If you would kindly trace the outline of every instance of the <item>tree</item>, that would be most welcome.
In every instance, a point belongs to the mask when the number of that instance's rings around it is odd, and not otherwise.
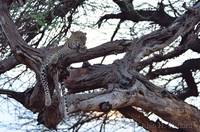
[[[189,49],[195,52],[199,53],[199,25],[200,5],[199,1],[190,1],[186,4],[179,1],[161,1],[157,3],[157,7],[149,7],[144,9],[145,3],[141,5],[142,9],[136,8],[133,0],[113,0],[113,5],[114,3],[121,9],[119,13],[106,14],[98,19],[97,24],[100,29],[103,23],[111,19],[120,19],[110,41],[89,49],[84,53],[74,52],[58,58],[57,62],[52,67],[47,69],[48,85],[53,103],[48,107],[45,106],[44,91],[40,81],[41,67],[43,63],[50,55],[58,53],[64,46],[57,45],[62,42],[68,33],[73,24],[81,12],[78,9],[82,6],[83,10],[86,5],[96,8],[92,2],[81,0],[53,0],[49,1],[37,0],[19,1],[7,0],[0,0],[1,50],[1,55],[3,59],[0,62],[0,74],[5,76],[7,71],[20,67],[27,66],[23,72],[18,71],[19,75],[15,79],[25,72],[33,72],[36,81],[32,87],[28,86],[25,91],[19,92],[16,90],[5,89],[6,83],[11,83],[14,77],[1,86],[0,93],[14,99],[19,102],[27,109],[39,114],[36,121],[50,129],[56,129],[56,127],[63,119],[63,114],[59,106],[61,101],[58,95],[53,94],[56,86],[59,82],[67,92],[64,96],[66,105],[66,119],[70,116],[77,116],[81,118],[70,128],[78,131],[82,125],[95,119],[103,119],[103,125],[112,118],[120,114],[124,117],[136,122],[145,129],[153,132],[157,131],[161,132],[182,131],[186,131],[197,132],[199,128],[200,114],[198,108],[185,102],[186,99],[192,96],[198,97],[198,81],[200,58],[195,58],[186,59],[183,64],[169,67],[169,63],[175,62],[174,58],[184,55]],[[131,29],[133,39],[122,39],[114,40],[114,38],[120,28],[120,25],[128,21],[135,24]],[[115,60],[112,64],[105,64],[101,63],[92,65],[88,64],[87,61],[98,57],[105,57],[109,55],[125,53],[124,58]],[[137,31],[139,22],[149,22],[148,27],[148,33],[143,34],[142,31]],[[150,120],[147,113],[156,114],[160,119],[155,121]],[[74,68],[69,66],[77,62],[84,62],[83,67]],[[55,71],[59,73],[59,78],[55,79]],[[19,7],[19,3],[24,4],[22,9]],[[101,4],[106,7],[105,2]],[[180,10],[181,3],[183,6]]]

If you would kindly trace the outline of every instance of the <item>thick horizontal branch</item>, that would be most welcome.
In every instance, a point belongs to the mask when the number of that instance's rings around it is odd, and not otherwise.
[[[186,83],[188,86],[188,87],[183,89],[183,91],[180,91],[176,93],[178,98],[182,100],[186,100],[185,99],[191,96],[193,96],[197,97],[199,95],[197,87],[197,83],[196,85],[193,75],[192,77],[192,70],[196,70],[200,68],[200,60],[199,58],[197,59],[191,59],[186,61],[180,66],[179,66],[168,68],[156,70],[147,74],[147,78],[153,79],[156,78],[161,75],[167,75],[181,73],[183,78],[184,80],[185,78]]]
[[[112,83],[120,84],[121,86],[118,87],[124,87],[128,86],[131,81],[132,77],[130,77],[127,75],[123,73],[124,72],[123,70],[124,66],[122,64],[127,65],[120,61],[119,60],[119,64],[116,60],[113,64],[107,65],[95,65],[84,68],[74,69],[70,70],[70,75],[68,76],[64,79],[65,85],[69,91],[69,92],[74,93],[90,90],[94,89],[103,88],[109,88],[109,84]]]
[[[15,58],[14,56],[12,56],[8,57],[8,58],[1,61],[0,62],[0,74],[5,73],[7,71],[8,71],[13,68],[17,65],[20,64]]]
[[[173,74],[182,73],[189,70],[196,70],[200,68],[200,59],[198,58],[199,59],[194,59],[186,60],[182,65],[174,67],[159,69],[151,72],[146,76],[150,79],[154,79],[161,75],[169,75]]]
[[[66,66],[70,64],[78,62],[85,61],[99,57],[101,57],[107,55],[117,54],[122,53],[127,51],[130,46],[130,45],[134,45],[135,41],[136,40],[115,40],[117,41],[108,42],[101,45],[87,50],[87,52],[83,54],[78,53],[70,54],[62,59],[61,62],[63,66]]]
[[[172,124],[185,131],[198,131],[198,127],[200,114],[200,111],[196,108],[184,102],[176,100],[176,99],[171,96],[163,96],[162,92],[161,91],[156,93],[148,90],[144,85],[138,82],[139,83],[136,82],[134,86],[133,84],[132,90],[113,90],[113,91],[109,93],[101,94],[98,96],[93,97],[95,98],[88,98],[88,99],[73,103],[66,109],[69,113],[73,112],[82,111],[102,111],[101,108],[102,103],[108,104],[111,109],[121,108],[123,107],[132,105],[143,108],[146,111],[150,111],[161,117],[166,121],[167,121]],[[193,119],[192,121],[190,118],[187,117],[192,117]],[[77,96],[81,96],[79,95],[74,95],[73,97]],[[190,122],[190,124],[186,124],[186,122]]]
[[[137,41],[135,45],[132,45],[132,52],[126,55],[125,57],[126,57],[133,61],[132,63],[140,62],[144,57],[149,55],[154,52],[164,48],[165,47],[172,43],[181,36],[183,37],[188,35],[189,33],[194,32],[195,32],[194,29],[195,25],[199,22],[199,19],[198,14],[194,14],[194,15],[185,13],[187,14],[184,14],[185,18],[187,16],[189,17],[190,15],[190,18],[186,19],[183,20],[185,21],[181,21],[175,22],[167,28],[161,29],[154,31],[151,33],[143,36]],[[191,44],[193,43],[188,43]]]
[[[11,98],[12,98],[21,103],[24,107],[33,111],[33,112],[37,112],[34,110],[36,109],[32,107],[31,109],[31,106],[29,104],[29,97],[31,96],[32,90],[33,89],[28,89],[23,92],[18,92],[6,89],[0,89],[0,94],[5,95],[6,95]]]
[[[141,70],[145,67],[152,64],[152,63],[159,62],[169,59],[176,57],[182,54],[187,50],[184,45],[183,45],[176,47],[174,50],[164,55],[160,55],[159,53],[159,55],[155,55],[152,57],[142,61],[138,63],[137,70]]]
[[[97,23],[99,27],[100,27],[103,21],[105,20],[112,19],[116,19],[129,20],[134,22],[145,21],[153,21],[155,23],[165,27],[169,26],[176,18],[170,16],[164,12],[160,12],[156,10],[156,11],[137,10],[134,10],[134,11],[118,13],[119,14],[107,14],[103,16],[99,19]]]
[[[28,89],[23,92],[16,92],[11,90],[1,89],[0,90],[0,94],[6,95],[9,97],[14,99],[19,102],[26,108],[30,110],[34,113],[38,112],[38,119],[37,117],[38,124],[42,124],[51,129],[56,129],[56,126],[62,121],[63,117],[61,117],[61,114],[59,108],[59,103],[57,98],[55,96],[52,100],[52,104],[50,107],[46,108],[44,108],[44,93],[42,88],[41,90],[41,86],[38,82],[35,86],[36,87],[30,88]],[[40,90],[36,92],[37,96],[33,98],[32,99],[34,89],[38,89]]]
[[[123,116],[127,118],[132,119],[137,122],[139,126],[141,126],[147,130],[153,132],[175,132],[179,131],[175,128],[173,128],[159,121],[153,122],[155,121],[152,121],[141,112],[140,112],[132,107],[123,107],[125,108],[121,108],[117,110],[122,114],[123,114]]]
[[[199,50],[200,48],[199,44],[200,40],[199,38],[198,40],[198,34],[197,36],[196,32],[193,31],[191,32],[190,33],[185,35],[186,36],[182,36],[182,39],[179,46],[177,47],[172,51],[164,55],[155,55],[152,57],[142,61],[138,63],[138,65],[137,70],[141,70],[142,69],[148,65],[152,64],[154,62],[160,62],[165,60],[170,59],[174,57],[177,57],[182,54],[189,49],[194,50],[192,51],[200,52]]]

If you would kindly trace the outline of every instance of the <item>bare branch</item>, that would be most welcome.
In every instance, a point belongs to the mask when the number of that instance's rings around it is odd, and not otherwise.
[[[118,109],[121,114],[127,118],[132,119],[137,122],[139,126],[141,126],[146,129],[153,132],[155,131],[164,132],[177,132],[178,130],[167,125],[159,121],[153,122],[155,121],[152,121],[141,112],[140,112],[137,110],[131,107],[124,107],[126,108],[122,108]]]
[[[5,73],[7,71],[8,71],[13,68],[17,65],[20,64],[15,58],[14,56],[12,56],[8,57],[8,58],[1,61],[0,62],[0,74]]]

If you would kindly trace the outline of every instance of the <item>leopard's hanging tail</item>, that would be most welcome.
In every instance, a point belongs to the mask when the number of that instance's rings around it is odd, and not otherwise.
[[[47,71],[47,65],[43,65],[41,66],[41,70],[40,75],[41,73],[40,77],[41,83],[44,90],[45,102],[45,106],[47,106],[47,107],[51,105],[51,100],[50,91],[48,86]]]

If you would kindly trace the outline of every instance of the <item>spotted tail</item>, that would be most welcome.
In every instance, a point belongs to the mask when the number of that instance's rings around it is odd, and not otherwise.
[[[44,90],[44,95],[45,93],[44,97],[45,95],[45,106],[50,106],[51,104],[51,100],[50,91],[48,86],[47,75],[47,66],[46,65],[42,65],[41,67],[40,76],[41,83]]]

